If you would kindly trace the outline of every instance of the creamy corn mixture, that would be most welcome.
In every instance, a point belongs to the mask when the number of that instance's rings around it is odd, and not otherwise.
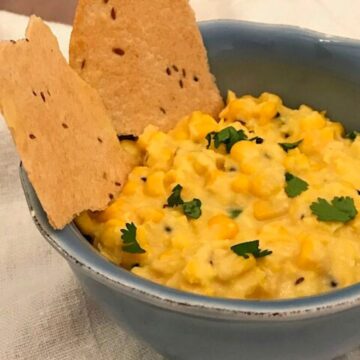
[[[227,105],[217,121],[208,115],[196,112],[180,121],[173,131],[165,133],[152,126],[148,126],[137,142],[124,144],[138,156],[139,165],[134,168],[119,198],[104,211],[95,213],[84,213],[76,221],[83,234],[91,237],[94,245],[106,258],[142,277],[163,285],[195,293],[218,297],[252,299],[275,299],[299,297],[321,293],[360,281],[360,220],[356,210],[360,208],[360,141],[355,132],[346,138],[341,124],[328,120],[324,114],[304,105],[295,110],[285,107],[278,96],[266,92],[258,98],[247,96],[238,98],[230,91]]]

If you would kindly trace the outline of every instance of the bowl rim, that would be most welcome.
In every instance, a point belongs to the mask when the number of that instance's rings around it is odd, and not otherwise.
[[[181,291],[157,284],[137,276],[111,263],[101,256],[85,239],[73,223],[59,232],[52,229],[41,206],[24,168],[20,162],[19,173],[21,182],[30,213],[38,229],[43,236],[70,264],[74,268],[99,282],[141,301],[173,311],[199,316],[237,321],[242,320],[265,320],[278,321],[307,319],[337,313],[360,305],[360,283],[320,295],[284,300],[259,301],[255,300],[228,299],[204,296]],[[214,29],[218,27],[234,27],[256,28],[262,31],[270,29],[277,30],[285,30],[292,36],[306,36],[315,41],[326,39],[326,43],[333,43],[360,47],[360,41],[326,34],[294,26],[257,23],[238,20],[224,20],[220,19],[206,21],[198,23],[202,32]]]

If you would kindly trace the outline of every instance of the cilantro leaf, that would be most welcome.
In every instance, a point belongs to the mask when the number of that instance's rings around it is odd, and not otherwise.
[[[213,131],[213,132],[208,133],[205,138],[206,138],[207,142],[208,140],[207,149],[209,149],[211,145],[211,143],[212,141],[216,133],[216,132]]]
[[[279,144],[283,149],[286,152],[290,151],[289,150],[297,148],[302,142],[304,140],[299,140],[299,141],[292,143],[279,143]]]
[[[354,141],[356,138],[360,133],[360,132],[355,130],[356,131],[352,131],[345,134],[345,138],[347,139],[351,139],[349,140]]]
[[[206,137],[208,144],[207,148],[209,148],[212,140],[214,141],[214,145],[216,149],[220,147],[221,144],[224,144],[226,148],[227,153],[230,153],[231,149],[235,143],[240,142],[238,141],[248,140],[247,136],[243,130],[237,130],[233,127],[232,126],[225,128],[219,132],[213,132],[209,133]]]
[[[301,178],[297,177],[290,173],[286,173],[285,175],[286,183],[285,192],[287,193],[288,197],[293,198],[299,195],[308,189],[308,183],[301,179]]]
[[[173,188],[172,193],[167,200],[167,205],[170,207],[174,207],[180,205],[182,205],[184,202],[181,197],[181,194],[183,187],[179,184]]]
[[[183,211],[186,216],[190,218],[197,219],[201,216],[202,213],[201,208],[202,203],[201,202],[199,199],[193,199],[192,201],[184,202],[182,205]]]
[[[259,247],[259,240],[253,240],[255,241],[246,242],[235,245],[231,247],[232,251],[239,256],[241,256],[246,259],[248,259],[249,255],[253,255],[255,258],[259,258],[267,256],[273,253],[272,252],[271,250],[261,250]]]
[[[185,203],[181,197],[181,194],[183,187],[179,184],[173,188],[172,193],[169,197],[167,201],[167,203],[168,207],[172,207],[173,208],[179,206],[181,206],[183,211],[186,216],[190,218],[197,219],[201,216],[202,213],[201,208],[202,202],[198,199],[194,199],[190,201],[186,202]]]
[[[322,198],[318,198],[317,202],[313,202],[310,207],[313,213],[317,218],[317,220],[327,222],[335,221],[338,222],[343,222],[345,223],[355,218],[358,212],[354,204],[354,200],[350,197],[335,197],[330,203],[326,200]]]
[[[122,232],[121,238],[123,241],[122,251],[135,254],[136,253],[142,254],[140,253],[145,253],[145,250],[141,248],[136,238],[136,235],[137,229],[134,223],[127,223],[126,225],[126,229],[121,229],[121,234]]]
[[[237,208],[233,208],[235,209],[230,209],[228,212],[230,217],[233,219],[237,218],[243,211],[244,210]]]

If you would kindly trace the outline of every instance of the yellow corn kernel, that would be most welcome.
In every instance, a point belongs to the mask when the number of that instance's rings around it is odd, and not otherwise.
[[[145,184],[145,193],[150,196],[155,197],[157,197],[165,194],[164,179],[165,175],[163,171],[156,171],[151,174],[147,177],[147,181]]]
[[[223,175],[223,172],[217,169],[209,171],[208,170],[205,176],[206,180],[206,186],[210,186],[214,184],[219,178],[219,177]]]
[[[330,125],[333,129],[335,139],[336,138],[342,138],[343,135],[345,131],[343,126],[342,124],[337,122],[334,122]]]
[[[250,182],[248,176],[243,174],[238,174],[232,182],[231,185],[232,190],[237,193],[247,193],[249,189]]]
[[[190,259],[183,271],[183,275],[186,281],[193,285],[202,285],[206,284],[210,280],[215,277],[216,273],[212,266],[207,262],[196,259]]]
[[[146,165],[153,168],[160,169],[165,169],[167,170],[171,165],[171,163],[173,159],[174,153],[173,149],[163,146],[155,145],[158,143],[154,143],[148,150],[148,156],[146,161]]]
[[[146,149],[152,140],[153,136],[160,131],[159,130],[156,126],[150,125],[148,126],[147,126],[142,134],[139,138],[137,142],[137,144],[140,148],[141,149],[146,150]]]
[[[258,121],[260,125],[264,125],[271,121],[275,116],[277,114],[278,108],[278,104],[273,102],[266,102],[260,105],[259,116]]]
[[[172,137],[173,139],[178,140],[185,140],[189,138],[188,122],[189,122],[190,117],[188,116],[186,117],[185,117],[178,122],[176,126],[173,130],[169,131],[168,135]]]
[[[242,97],[244,98],[234,100],[221,112],[220,117],[225,118],[228,122],[232,122],[240,119],[245,122],[253,118],[258,116],[258,110],[256,104],[255,99],[251,97]]]
[[[326,124],[326,121],[323,115],[315,111],[310,114],[300,119],[300,127],[302,131],[310,131],[318,129],[322,129]]]
[[[171,242],[173,247],[179,249],[184,249],[190,246],[193,242],[190,236],[186,235],[187,234],[183,235],[177,234],[171,237]]]
[[[150,207],[141,207],[137,209],[137,214],[141,220],[142,221],[151,221],[157,223],[158,223],[163,219],[164,215],[164,211],[161,209],[154,208]]]
[[[184,261],[179,250],[175,249],[167,249],[160,255],[156,261],[151,264],[152,269],[153,269],[162,275],[169,275],[169,276],[173,275],[177,272],[182,270]]]
[[[176,170],[172,169],[173,170],[169,170],[165,175],[164,180],[164,184],[166,188],[172,187],[170,188],[172,188],[174,184],[178,182],[177,180],[178,178],[178,173]]]
[[[75,219],[76,226],[77,225],[83,234],[88,235],[94,235],[94,234],[98,228],[98,223],[91,218],[89,214],[90,213],[86,211],[82,213]]]
[[[279,192],[284,186],[284,175],[278,171],[274,171],[274,169],[265,169],[258,172],[251,177],[250,185],[249,189],[252,194],[259,197],[267,198]]]
[[[314,130],[310,132],[306,133],[306,137],[305,135],[303,141],[300,145],[300,150],[306,154],[311,154],[316,153],[320,151],[330,142],[334,139],[334,128],[330,127],[326,127],[320,130]]]
[[[191,139],[196,142],[202,141],[210,132],[218,130],[218,123],[209,115],[199,112],[194,112],[191,116],[188,125]]]
[[[273,204],[272,202],[264,200],[258,200],[254,202],[253,207],[253,213],[255,218],[260,221],[275,218],[285,214],[287,212],[288,208],[288,204],[281,205],[277,204]]]
[[[115,218],[119,218],[123,212],[123,208],[124,204],[123,199],[119,198],[107,208],[105,210],[95,213],[94,216],[95,219],[100,222],[106,222],[110,220]]]
[[[137,189],[141,188],[141,184],[140,186],[137,182],[129,180],[124,186],[122,190],[122,194],[129,195],[134,195],[136,193]]]
[[[312,270],[318,269],[321,263],[321,259],[324,253],[324,247],[322,243],[319,239],[314,238],[314,237],[310,235],[308,236],[304,236],[301,241],[301,248],[300,253],[297,260],[297,264],[301,267],[305,269]]]
[[[227,104],[228,104],[233,101],[237,99],[237,98],[236,94],[232,91],[229,90],[227,94]]]
[[[214,232],[219,239],[232,239],[237,235],[239,230],[236,222],[228,217],[228,216],[221,214],[220,214],[211,218],[208,222],[209,227],[210,227],[212,232]]]
[[[108,249],[112,249],[119,248],[121,243],[121,232],[120,230],[125,227],[125,225],[124,221],[116,219],[112,219],[105,223],[104,229],[101,234],[100,239],[100,243],[105,247]]]
[[[238,277],[256,266],[256,259],[252,256],[247,259],[238,256],[234,253],[228,249],[216,249],[213,253],[212,259],[215,270],[219,279],[223,281],[228,281]]]
[[[240,141],[233,146],[231,150],[231,158],[238,162],[240,166],[241,171],[247,174],[250,174],[257,170],[258,164],[254,160],[258,155],[258,150],[257,146],[254,142],[246,141]]]
[[[308,170],[310,165],[308,157],[305,154],[301,153],[299,149],[297,148],[288,152],[288,153],[284,160],[284,165],[285,169],[291,172],[292,171],[296,172],[297,171]]]
[[[133,180],[138,179],[142,177],[147,177],[149,170],[149,168],[145,166],[138,166],[134,168],[129,176],[130,179]]]

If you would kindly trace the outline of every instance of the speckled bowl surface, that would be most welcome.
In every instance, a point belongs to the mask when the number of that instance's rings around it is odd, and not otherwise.
[[[20,167],[20,176],[32,217],[43,236],[68,262],[86,291],[114,320],[151,345],[168,359],[185,360],[253,360],[289,360],[318,359],[329,360],[350,350],[360,344],[360,284],[324,295],[283,301],[255,301],[229,300],[199,296],[164,287],[140,278],[110,263],[98,254],[72,224],[61,231],[54,231],[49,224],[24,169]],[[305,103],[317,109],[327,109],[330,117],[342,121],[349,129],[360,127],[360,42],[347,39],[338,38],[293,27],[267,25],[237,21],[218,21],[199,23],[208,52],[212,70],[224,95],[229,88],[236,91],[238,95],[249,94],[257,95],[264,91],[274,92],[281,96],[288,106],[298,106]]]

